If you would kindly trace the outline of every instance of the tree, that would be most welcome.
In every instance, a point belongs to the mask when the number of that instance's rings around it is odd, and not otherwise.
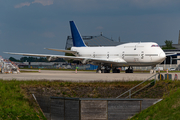
[[[12,61],[16,61],[14,62],[20,61],[14,58],[15,57],[10,57],[9,60]]]
[[[55,58],[57,59],[50,61],[53,62],[64,62],[66,61],[62,58]]]
[[[48,62],[48,60],[44,57],[37,57],[39,58],[35,57],[21,57],[20,60],[22,62],[27,62],[25,61],[30,62]]]
[[[176,48],[172,46],[172,42],[173,44],[172,40],[166,40],[165,42],[165,46],[162,47],[162,49],[176,49]]]
[[[65,53],[65,56],[76,56],[74,54],[70,53]],[[68,63],[73,63],[73,61],[75,60],[71,59],[66,61],[70,62]],[[72,48],[67,48],[67,50],[70,50]]]

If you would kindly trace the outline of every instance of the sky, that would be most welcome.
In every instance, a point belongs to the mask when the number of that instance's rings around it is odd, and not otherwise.
[[[69,22],[73,20],[76,24],[82,36],[97,36],[102,32],[105,37],[111,38],[116,42],[120,36],[122,42],[155,42],[161,45],[165,45],[164,40],[172,40],[174,45],[178,43],[178,39],[180,27],[180,0],[0,0],[0,55],[4,58],[14,57],[18,59],[23,56],[15,55],[11,55],[3,53],[4,52],[36,53],[43,54],[64,54],[59,52],[46,50],[43,48],[52,48],[63,49],[65,48],[67,36],[71,35],[70,31]]]

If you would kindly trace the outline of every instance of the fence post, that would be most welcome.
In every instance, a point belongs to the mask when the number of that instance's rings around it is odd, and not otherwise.
[[[65,97],[64,99],[64,120],[65,120]]]
[[[141,113],[142,105],[142,101],[140,101],[140,111]]]
[[[106,112],[107,116],[106,114],[106,120],[108,120],[108,101],[107,99],[106,106]]]
[[[81,100],[79,98],[79,120],[81,120]]]

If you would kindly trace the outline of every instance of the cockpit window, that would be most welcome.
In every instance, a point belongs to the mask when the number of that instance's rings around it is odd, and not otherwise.
[[[159,47],[159,45],[153,45],[150,47]]]

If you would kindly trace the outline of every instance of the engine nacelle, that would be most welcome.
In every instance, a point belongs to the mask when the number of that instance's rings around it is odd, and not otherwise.
[[[87,59],[85,59],[81,61],[83,65],[84,64],[89,64],[91,62]]]
[[[51,61],[56,59],[56,57],[46,56],[48,57],[46,57],[48,61]]]

